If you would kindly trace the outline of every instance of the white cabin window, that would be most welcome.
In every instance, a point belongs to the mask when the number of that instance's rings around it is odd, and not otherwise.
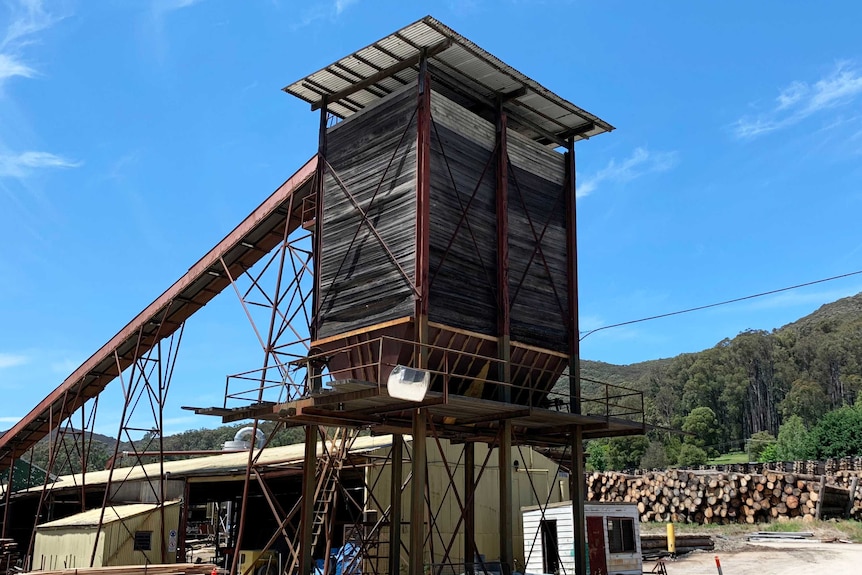
[[[634,521],[630,518],[609,517],[608,520],[608,544],[610,553],[628,553],[636,551]]]

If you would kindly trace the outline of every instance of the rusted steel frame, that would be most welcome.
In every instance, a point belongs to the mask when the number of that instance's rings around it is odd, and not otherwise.
[[[164,452],[164,406],[166,394],[164,375],[161,363],[162,355],[161,349],[162,343],[160,339],[155,347],[158,351],[159,362],[157,371],[158,373],[158,411],[159,455],[158,459],[159,467],[159,480],[160,492],[156,500],[159,504],[161,540],[161,560],[163,564],[168,562],[167,555],[165,513],[164,504],[167,484],[165,479],[163,450]]]
[[[464,524],[464,535],[463,548],[465,573],[468,575],[473,575],[474,571],[474,565],[473,550],[475,547],[475,507],[473,504],[475,493],[476,482],[475,477],[475,444],[471,442],[465,442],[463,447],[464,461],[464,481],[465,503],[463,512]]]
[[[512,440],[512,425],[510,420],[504,420],[499,427],[499,442],[498,457],[499,479],[499,511],[500,527],[499,531],[500,551],[501,575],[510,575],[514,568],[514,560],[513,537],[514,526],[512,505],[513,493],[512,460],[511,456]]]
[[[468,515],[464,510],[472,510],[475,498],[475,490],[467,493],[462,511],[452,531],[452,536],[446,548],[451,548],[458,535],[458,531],[463,523],[465,523]],[[474,485],[478,485],[486,469],[495,445],[499,438],[498,434],[488,446],[485,457],[479,469],[478,476],[474,476]],[[464,549],[465,555],[469,553],[479,557],[478,549],[475,546],[475,538],[473,538],[473,549]],[[468,562],[472,565],[472,559]],[[466,556],[465,563],[468,563]],[[465,456],[465,464],[466,462],[466,454]]]
[[[110,468],[98,522],[89,565],[90,569],[94,566],[95,558],[98,548],[98,544],[104,520],[105,509],[108,504],[114,471],[120,443],[120,436],[129,406],[129,398],[122,372],[119,354],[115,349],[113,353],[119,375],[120,382],[124,393],[124,400],[120,420],[120,431],[114,449],[114,453],[110,460]],[[142,333],[142,328],[138,333],[138,344],[139,346]],[[133,372],[138,362],[133,362]]]
[[[271,345],[271,350],[277,349],[278,343],[288,328],[300,340],[308,339],[296,329],[293,324],[300,312],[304,314],[306,321],[304,325],[308,325],[310,321],[306,308],[309,293],[303,293],[301,281],[306,273],[310,273],[307,266],[303,265],[298,269],[296,263],[294,252],[289,245],[285,248],[289,250],[291,267],[293,276],[288,286],[276,298],[276,309],[281,323]],[[285,312],[294,309],[293,313],[289,315]],[[285,299],[290,295],[289,299],[285,306]]]
[[[280,534],[287,545],[291,556],[296,556],[296,549],[287,530],[287,524],[299,507],[298,502],[294,504],[290,514],[285,516],[284,510],[279,503],[276,496],[272,493],[265,479],[256,467],[253,471],[257,482],[260,487],[266,501],[269,506],[275,520],[279,522],[279,525],[266,544],[262,548],[263,553],[268,551],[277,539]],[[246,575],[255,567],[252,561],[242,575]]]
[[[530,213],[523,198],[523,194],[520,189],[514,170],[510,172],[528,223],[535,242],[536,244],[528,261],[521,279],[517,284],[515,292],[512,296],[511,302],[514,303],[529,271],[536,254],[538,254],[549,277],[549,282],[553,291],[563,319],[567,319],[563,306],[543,251],[542,246],[542,241],[547,230],[553,218],[554,211],[560,200],[566,195],[566,186],[564,186],[551,208],[550,215],[542,229],[541,234],[537,235]]]
[[[248,455],[241,499],[240,515],[237,529],[237,533],[235,549],[240,550],[247,516],[248,501],[253,465],[256,460],[255,453],[255,439],[260,420],[256,417],[253,421],[251,437],[252,437]],[[239,553],[234,553],[230,568],[229,575],[237,575],[237,570],[239,563]],[[261,447],[257,456],[259,457],[263,447]]]
[[[82,443],[86,446],[86,454],[83,459],[82,470],[82,475],[81,490],[82,512],[86,510],[86,473],[89,462],[89,455],[91,454],[95,423],[98,405],[99,396],[98,395],[93,398],[93,405],[90,413],[89,424],[82,425],[82,429],[86,430],[90,429],[89,439],[85,436]],[[82,419],[83,417],[83,410],[84,406],[82,406]]]
[[[570,436],[572,457],[570,479],[570,495],[573,511],[573,532],[576,549],[585,550],[587,541],[585,521],[584,497],[586,492],[585,485],[583,439],[581,426],[574,426]],[[588,575],[586,553],[575,553],[575,575]]]
[[[263,351],[266,352],[266,345],[256,325],[246,302],[239,289],[235,279],[231,273],[223,257],[220,256],[219,259],[224,271],[228,278],[243,308]]]
[[[443,539],[437,524],[437,518],[442,510],[446,498],[450,490],[454,495],[462,518],[466,512],[466,506],[456,486],[456,482],[454,472],[450,467],[432,419],[430,421],[431,433],[434,439],[449,481],[446,489],[441,497],[441,501],[437,511],[433,516],[433,521],[442,544]],[[457,538],[453,537],[448,544],[444,544],[443,556],[436,574],[442,575],[442,570],[444,566],[450,558],[451,551]],[[463,450],[455,464],[456,468],[464,455]]]
[[[390,471],[389,541],[389,552],[388,571],[389,575],[400,575],[401,541],[401,506],[403,471],[403,451],[404,441],[401,434],[392,434],[393,441],[390,453],[391,458]],[[381,513],[381,521],[386,513]],[[373,488],[367,491],[373,492]],[[378,478],[382,473],[378,473]]]
[[[364,211],[360,208],[357,208],[362,216],[364,222],[368,224],[374,231],[374,227],[365,214],[370,210],[380,190],[391,167],[398,155],[405,138],[411,127],[416,116],[417,111],[415,108],[410,119],[402,132],[398,142],[395,147],[391,155],[376,187]],[[333,277],[338,277],[349,257],[352,249],[362,228],[361,222],[357,227],[341,261]],[[321,301],[325,301],[333,288],[334,283],[327,288],[327,290],[323,295]],[[383,241],[383,248],[389,253],[388,247]],[[330,165],[329,167],[333,174],[333,177],[337,177]],[[343,184],[339,184],[344,190],[345,188]]]
[[[462,225],[466,223],[466,228],[472,242],[485,279],[496,296],[498,289],[490,275],[483,259],[476,239],[469,221],[469,211],[483,181],[490,165],[495,157],[497,146],[491,152],[489,158],[484,167],[465,207],[461,200],[461,195],[459,191],[444,148],[442,139],[439,134],[437,125],[429,113],[430,123],[436,135],[440,150],[461,212],[458,223],[440,261],[429,282],[429,288],[433,282],[446,259]]]
[[[114,349],[114,357],[119,376],[124,393],[124,401],[119,426],[118,438],[114,448],[108,479],[105,491],[89,566],[93,566],[103,525],[105,511],[111,491],[121,436],[124,429],[129,437],[126,418],[129,414],[129,403],[137,387],[132,381],[143,379],[148,387],[149,385],[145,372],[139,362],[142,356],[140,349],[143,337],[143,325],[138,331],[135,353],[135,359],[131,363],[130,384],[126,387],[122,373],[122,368],[119,354]],[[142,355],[148,359],[155,349],[160,357],[155,361],[161,375],[160,331],[172,306],[172,302],[168,302],[164,309],[163,315],[153,336],[156,345],[147,349]],[[146,479],[152,490],[152,484],[145,472]],[[133,450],[138,451],[133,440],[131,443]],[[162,483],[162,498],[164,495],[164,484]],[[160,497],[154,492],[157,502]],[[161,427],[158,431],[161,438],[162,432]],[[164,521],[162,521],[162,532],[164,529]],[[161,419],[157,419],[158,423],[161,424]],[[130,411],[134,412],[134,405]],[[159,481],[163,481],[163,474]]]
[[[261,373],[260,387],[258,395],[258,403],[262,400],[264,391],[266,374],[269,368],[269,361],[272,354],[272,349],[275,342],[273,338],[275,332],[276,320],[278,316],[278,294],[280,293],[283,276],[285,260],[287,252],[285,248],[290,232],[290,217],[285,219],[284,233],[281,246],[279,251],[280,255],[275,288],[275,300],[271,302],[271,311],[266,344],[264,351],[263,369]],[[274,358],[278,364],[280,374],[284,375],[284,369],[276,356]],[[289,201],[288,213],[291,213],[293,206],[293,199],[292,195]],[[259,290],[266,296],[265,292],[260,286],[258,282],[255,282]]]
[[[581,414],[581,375],[578,307],[578,266],[577,243],[577,219],[575,153],[573,140],[568,140],[565,157],[566,175],[565,184],[566,214],[567,280],[569,313],[567,320],[567,332],[569,352],[569,377],[570,413]]]
[[[548,495],[544,499],[544,504],[542,504],[542,500],[534,483],[533,478],[525,464],[525,469],[530,487],[533,494],[538,502],[542,522],[546,517],[546,510],[550,503],[551,495],[558,477],[560,468],[558,463],[553,479],[549,483]],[[531,544],[529,552],[525,558],[525,563],[530,555],[532,555],[537,540],[539,535],[539,530],[534,535]],[[522,446],[518,444],[518,451],[522,461],[526,461],[522,450]],[[561,562],[562,575],[566,575],[565,567]],[[565,458],[568,446],[566,446],[562,455]]]
[[[322,301],[321,287],[318,280],[321,276],[320,268],[321,264],[325,181],[326,171],[327,117],[328,111],[327,100],[324,95],[320,112],[318,132],[318,149],[313,192],[315,199],[315,223],[312,237],[313,269],[312,321],[309,326],[312,341],[317,339]]]
[[[32,556],[35,543],[36,530],[39,523],[39,518],[42,512],[48,488],[48,484],[51,480],[51,475],[54,471],[56,460],[59,450],[59,446],[64,443],[59,436],[56,441],[52,441],[49,432],[49,459],[44,481],[40,493],[35,515],[28,548],[27,555]],[[66,390],[63,395],[60,408],[59,421],[64,421],[63,412],[67,404],[69,390]],[[54,429],[54,414],[52,405],[49,409],[49,423],[50,429]],[[8,485],[11,491],[12,478],[10,474]],[[79,388],[77,393],[81,393]]]
[[[507,403],[512,400],[511,381],[510,311],[509,286],[509,260],[508,239],[509,231],[508,208],[508,173],[507,118],[502,99],[498,97],[496,119],[496,151],[497,155],[496,184],[497,261],[497,300],[498,314],[497,321],[498,343],[498,357],[504,361],[499,366],[500,372],[498,377],[503,385],[499,388],[498,399]]]
[[[316,491],[315,473],[317,466],[316,448],[317,444],[317,432],[311,425],[305,425],[305,457],[303,463],[302,486],[299,535],[299,556],[298,560],[299,570],[299,575],[310,575],[314,572],[312,543],[313,539],[313,525],[315,509]],[[292,562],[289,574],[294,572],[295,564]]]
[[[12,459],[9,468],[8,475],[9,479],[6,484],[5,488],[4,499],[3,523],[1,535],[4,540],[7,536],[7,529],[9,517],[10,502],[11,496],[14,473],[14,470],[16,459]]]
[[[48,406],[54,403],[68,390],[73,390],[80,385],[88,389],[84,398],[88,399],[99,393],[116,375],[95,370],[103,363],[111,360],[113,351],[123,344],[130,341],[141,327],[148,324],[152,318],[162,310],[167,303],[176,299],[198,309],[222,290],[211,290],[203,293],[202,297],[205,301],[192,301],[179,296],[201,278],[214,263],[218,263],[219,255],[227,252],[239,244],[240,240],[253,230],[280,206],[284,198],[305,184],[317,162],[317,158],[313,157],[289,179],[284,183],[208,253],[191,267],[188,272],[149,305],[118,333],[79,367],[11,429],[0,438],[0,465],[5,465],[7,457],[15,458],[26,452],[28,448],[47,434],[42,430],[29,432],[23,437],[27,427],[37,419],[47,414]],[[93,382],[85,383],[86,378],[97,377]],[[74,405],[71,411],[75,410],[81,405]],[[162,330],[163,336],[170,335]],[[9,448],[14,442],[15,448]]]
[[[414,292],[418,292],[418,288],[414,283],[398,261],[396,257],[369,218],[365,210],[363,210],[356,199],[331,165],[326,161],[326,166],[336,182],[338,186],[348,198],[353,205],[356,211],[360,214],[362,221],[369,229],[392,262],[397,268],[404,279]]]

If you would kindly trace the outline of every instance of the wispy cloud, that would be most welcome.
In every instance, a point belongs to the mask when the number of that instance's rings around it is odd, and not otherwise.
[[[14,416],[0,416],[0,424],[13,423],[13,424],[18,423],[21,419],[20,417]]]
[[[23,354],[5,353],[0,353],[0,369],[3,369],[15,367],[23,365],[29,362],[30,360],[29,356]]]
[[[314,2],[308,5],[299,15],[293,25],[294,29],[302,28],[310,25],[320,20],[335,20],[352,5],[358,4],[359,0],[327,0],[320,2]]]
[[[7,4],[9,14],[9,22],[0,34],[2,38],[0,42],[0,89],[6,80],[15,77],[33,78],[37,73],[36,69],[24,62],[23,51],[26,46],[35,42],[35,35],[56,23],[61,18],[45,10],[41,0],[20,0]]]
[[[335,11],[336,15],[340,15],[345,9],[351,5],[358,3],[359,0],[335,0]]]
[[[615,159],[611,159],[603,169],[593,175],[578,177],[577,197],[584,197],[592,193],[603,183],[625,183],[650,173],[662,172],[672,169],[678,162],[678,152],[651,151],[645,148],[637,147],[630,156],[619,162]]]
[[[22,179],[32,174],[34,170],[53,168],[53,169],[64,168],[72,168],[79,167],[81,163],[52,153],[36,151],[28,151],[15,154],[0,154],[0,178],[9,177]]]
[[[754,116],[744,116],[733,124],[732,129],[735,136],[742,139],[749,139],[792,126],[814,115],[828,110],[846,106],[857,100],[862,94],[862,74],[857,66],[847,61],[838,63],[830,73],[812,84],[802,81],[793,81],[781,90],[770,108],[764,112]]]

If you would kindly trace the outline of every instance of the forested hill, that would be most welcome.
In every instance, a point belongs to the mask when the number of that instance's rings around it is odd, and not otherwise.
[[[638,389],[644,392],[648,422],[656,425],[678,429],[682,428],[687,415],[700,406],[711,409],[718,422],[719,434],[714,440],[716,446],[738,444],[756,432],[767,432],[776,437],[782,423],[797,414],[809,430],[827,413],[846,405],[853,405],[862,387],[862,293],[823,306],[812,314],[770,332],[750,330],[721,341],[712,348],[667,359],[622,366],[586,361],[582,362],[582,373],[585,377]]]

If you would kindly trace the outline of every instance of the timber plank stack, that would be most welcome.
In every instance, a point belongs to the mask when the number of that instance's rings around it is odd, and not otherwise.
[[[5,575],[14,571],[18,563],[20,557],[17,544],[14,539],[2,538],[0,541],[0,574]]]
[[[783,517],[819,518],[821,510],[824,516],[843,516],[857,519],[862,518],[862,494],[857,487],[860,473],[856,471],[839,471],[828,477],[766,470],[762,474],[713,472],[685,470],[650,471],[639,475],[610,472],[602,473],[597,472],[587,475],[587,501],[637,503],[642,521],[708,523],[756,523],[769,522]],[[826,499],[821,505],[821,492]]]

